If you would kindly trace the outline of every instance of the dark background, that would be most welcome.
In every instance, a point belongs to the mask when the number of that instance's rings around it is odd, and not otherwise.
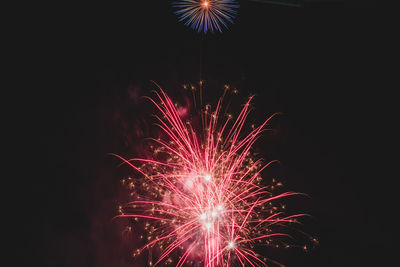
[[[313,214],[302,229],[319,238],[320,245],[307,252],[296,249],[266,255],[290,266],[394,266],[394,242],[391,183],[394,178],[386,174],[385,165],[378,164],[383,156],[378,149],[383,141],[385,103],[381,100],[385,93],[381,87],[379,56],[383,48],[378,35],[379,29],[372,1],[330,2],[303,2],[301,7],[288,7],[243,1],[234,25],[222,34],[202,36],[178,23],[169,2],[148,1],[139,4],[121,5],[58,5],[52,7],[52,12],[37,17],[39,24],[31,29],[28,36],[31,70],[36,86],[29,88],[25,126],[32,132],[27,141],[35,146],[33,159],[38,176],[23,178],[30,205],[23,213],[29,218],[25,238],[33,257],[19,257],[15,260],[37,266],[142,266],[138,264],[127,265],[129,245],[121,238],[121,223],[111,221],[121,197],[120,178],[133,173],[118,166],[118,161],[106,154],[112,152],[128,157],[139,154],[143,146],[143,138],[151,134],[151,115],[155,110],[139,96],[150,95],[155,88],[150,80],[156,81],[173,97],[182,97],[182,83],[198,81],[201,65],[202,77],[206,80],[205,93],[211,102],[220,95],[222,86],[228,82],[239,89],[238,104],[252,94],[256,95],[251,122],[258,122],[275,112],[284,113],[273,121],[275,131],[257,146],[266,158],[279,159],[282,163],[279,174],[287,189],[307,193],[312,198],[292,203],[293,209]]]

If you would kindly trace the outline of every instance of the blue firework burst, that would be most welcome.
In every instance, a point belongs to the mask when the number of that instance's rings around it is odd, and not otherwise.
[[[236,0],[181,0],[173,3],[173,6],[177,9],[174,13],[178,15],[179,20],[196,31],[205,33],[210,32],[222,32],[223,28],[227,28],[229,23],[233,23],[233,20],[237,13],[236,9],[240,6]]]

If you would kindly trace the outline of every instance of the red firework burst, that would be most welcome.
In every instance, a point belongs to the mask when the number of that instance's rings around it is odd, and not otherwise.
[[[202,114],[203,129],[196,131],[190,122],[183,120],[177,107],[160,87],[156,100],[149,98],[162,115],[157,117],[158,125],[165,134],[166,138],[152,140],[157,144],[153,147],[154,157],[147,159],[138,158],[128,159],[118,156],[125,163],[141,174],[142,178],[134,179],[130,178],[122,180],[132,191],[132,201],[120,207],[118,218],[131,218],[135,221],[145,220],[144,228],[146,244],[134,252],[135,256],[147,249],[158,255],[154,262],[150,259],[148,264],[153,265],[176,262],[176,267],[195,263],[206,266],[232,266],[237,265],[266,266],[269,259],[256,253],[254,248],[259,244],[282,244],[287,246],[286,239],[291,236],[280,230],[282,226],[294,223],[304,214],[285,215],[274,203],[278,200],[299,193],[287,192],[273,195],[272,188],[282,185],[273,179],[274,184],[263,185],[261,172],[275,161],[263,164],[261,159],[256,159],[251,150],[255,142],[274,114],[244,136],[242,132],[249,113],[249,107],[253,97],[249,98],[237,118],[221,115],[222,96],[213,111],[208,105]]]

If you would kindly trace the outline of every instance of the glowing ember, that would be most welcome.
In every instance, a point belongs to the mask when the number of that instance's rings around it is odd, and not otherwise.
[[[267,258],[256,253],[256,245],[290,246],[285,242],[287,235],[281,231],[285,225],[295,223],[297,218],[305,214],[284,215],[284,205],[272,204],[281,198],[297,194],[290,192],[275,194],[271,192],[282,184],[274,180],[268,185],[263,184],[261,172],[273,162],[263,164],[261,160],[254,157],[251,149],[272,116],[244,136],[243,131],[252,98],[248,100],[235,121],[228,115],[220,123],[223,98],[219,100],[214,110],[206,109],[202,116],[204,127],[196,130],[190,121],[183,121],[179,115],[178,108],[161,88],[156,100],[149,98],[161,114],[157,119],[160,127],[166,136],[164,139],[154,139],[156,146],[152,145],[154,156],[149,159],[121,159],[139,173],[143,178],[123,180],[131,191],[132,201],[119,208],[120,218],[132,218],[132,225],[141,219],[146,222],[142,239],[146,240],[145,245],[133,254],[137,255],[147,248],[158,257],[156,261],[148,260],[154,265],[176,261],[176,266],[201,262],[205,266],[230,266],[234,264],[257,266],[266,265]]]
[[[234,242],[230,241],[228,244],[227,248],[229,249],[233,249],[235,246]]]
[[[204,178],[204,180],[208,182],[209,181],[211,181],[211,175],[205,175]]]

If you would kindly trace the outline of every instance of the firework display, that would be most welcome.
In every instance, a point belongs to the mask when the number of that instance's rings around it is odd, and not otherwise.
[[[227,28],[228,23],[233,23],[234,18],[237,13],[236,9],[239,7],[237,1],[233,0],[182,0],[174,2],[173,6],[177,9],[175,12],[178,16],[180,21],[184,22],[184,24],[199,32],[222,32],[223,28]]]
[[[126,232],[142,226],[143,233],[140,237],[145,245],[136,249],[132,256],[137,256],[146,250],[150,252],[149,265],[169,264],[179,266],[248,266],[266,266],[271,260],[264,255],[258,254],[255,248],[261,245],[277,247],[289,247],[290,235],[285,232],[286,226],[295,224],[304,214],[285,215],[284,206],[278,202],[283,198],[299,194],[291,192],[272,193],[283,185],[274,178],[266,184],[261,176],[261,172],[276,161],[266,163],[256,158],[251,148],[274,115],[265,120],[261,125],[252,128],[246,132],[246,120],[249,115],[251,102],[254,97],[249,98],[236,118],[222,112],[223,99],[230,86],[225,86],[223,95],[213,110],[209,104],[200,113],[202,124],[201,130],[188,119],[183,120],[178,107],[161,88],[156,93],[156,99],[148,98],[155,106],[160,114],[155,117],[164,136],[153,140],[149,146],[153,153],[153,157],[145,159],[139,158],[127,159],[117,156],[136,171],[140,177],[123,179],[123,184],[129,188],[132,201],[119,207],[119,218],[129,218],[133,224],[127,227]]]

